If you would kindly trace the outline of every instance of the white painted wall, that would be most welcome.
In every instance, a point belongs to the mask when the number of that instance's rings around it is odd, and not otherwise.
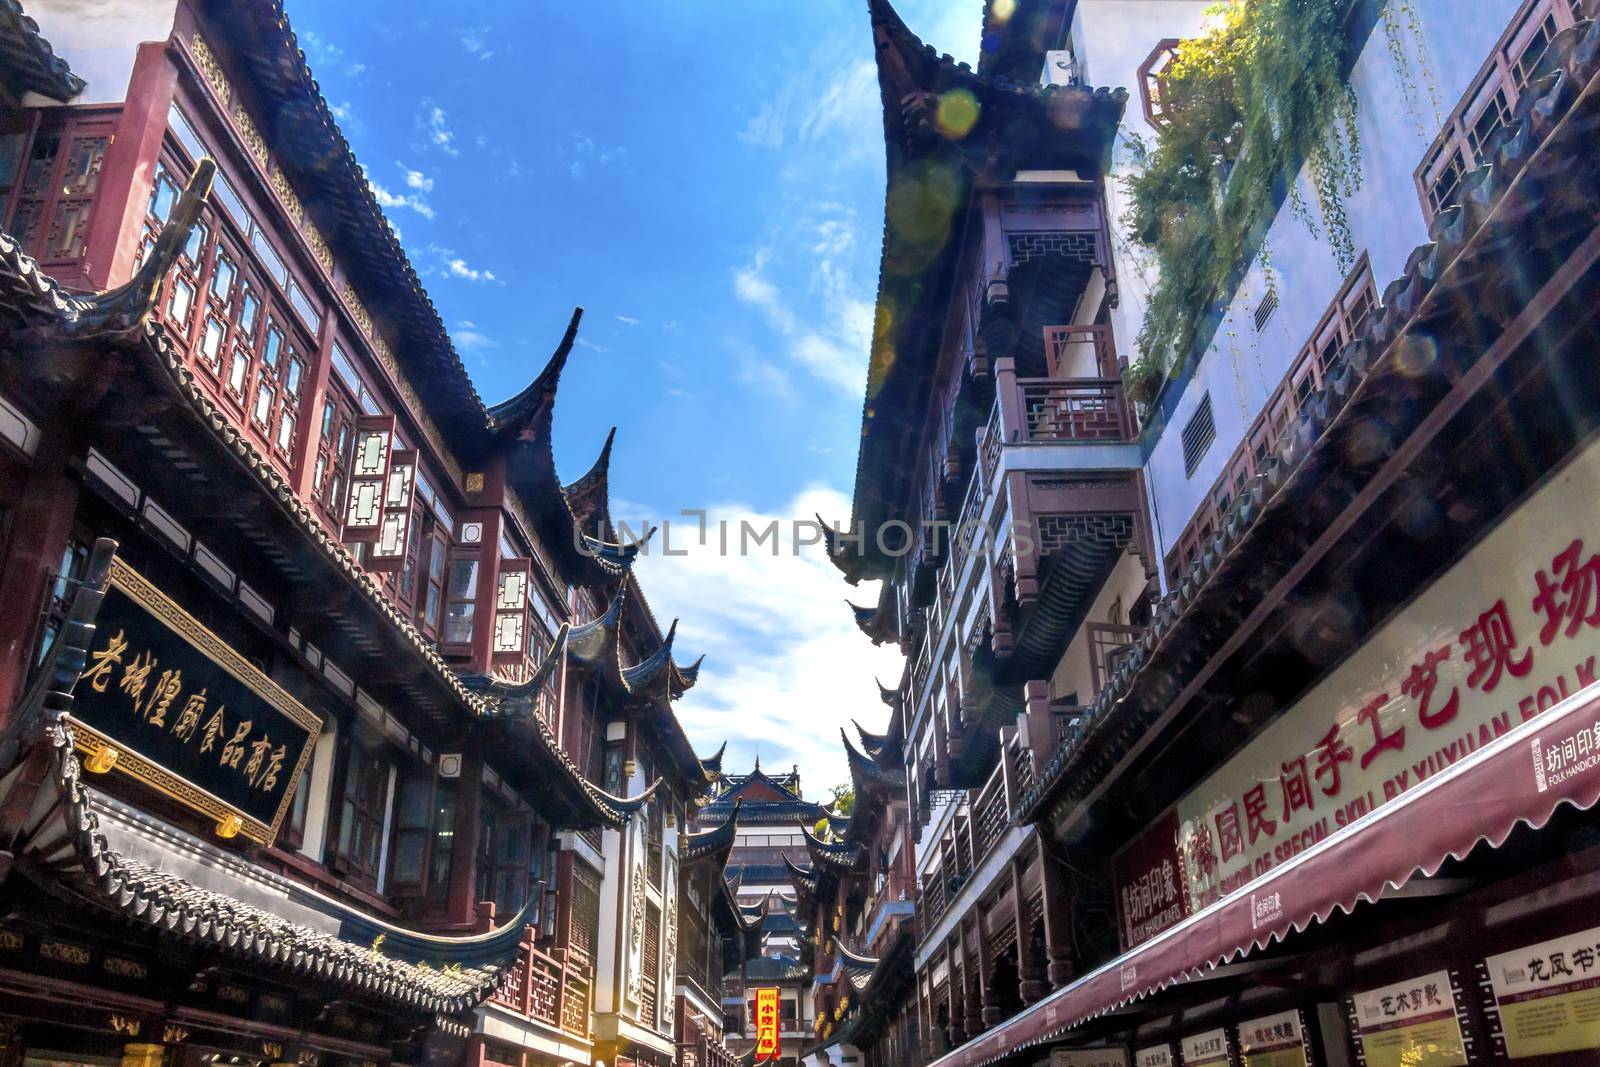
[[[138,44],[168,39],[173,29],[177,0],[27,0],[25,11],[35,21],[57,55],[66,59],[74,73],[87,81],[86,91],[72,102],[78,104],[119,102],[125,100]],[[41,106],[55,102],[39,99]]]
[[[1250,316],[1266,290],[1259,263],[1252,268],[1151,454],[1146,470],[1155,506],[1155,533],[1163,559],[1214,485],[1248,429],[1309,338],[1345,278],[1326,243],[1313,236],[1285,206],[1273,223],[1268,237],[1281,305],[1258,336]],[[1353,70],[1362,153],[1363,186],[1346,208],[1358,253],[1367,253],[1378,293],[1402,271],[1407,254],[1427,237],[1413,172],[1518,8],[1518,0],[1472,0],[1470,18],[1464,18],[1461,0],[1416,0],[1426,62],[1410,63],[1418,88],[1410,107],[1381,22],[1372,32]],[[1131,92],[1125,128],[1150,135],[1137,99],[1136,68],[1163,36],[1184,36],[1183,23],[1197,25],[1198,5],[1179,0],[1081,0],[1074,28],[1082,30],[1082,52],[1092,84],[1127,85]],[[1132,354],[1143,312],[1145,289],[1125,266],[1134,256],[1125,239],[1115,238],[1122,303],[1116,323],[1119,350]],[[1209,391],[1217,436],[1191,476],[1184,474],[1181,430]],[[1114,181],[1107,186],[1114,230],[1126,203]],[[1124,174],[1129,164],[1125,144],[1119,144],[1113,171]],[[1430,103],[1424,70],[1430,74],[1439,112]],[[1300,186],[1314,203],[1303,174]]]

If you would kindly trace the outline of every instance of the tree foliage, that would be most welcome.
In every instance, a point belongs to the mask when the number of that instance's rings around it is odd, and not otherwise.
[[[1354,90],[1343,80],[1344,20],[1349,4],[1343,0],[1232,0],[1211,10],[1212,26],[1198,38],[1183,41],[1163,80],[1162,105],[1167,122],[1151,146],[1135,140],[1134,149],[1142,168],[1125,180],[1130,203],[1124,220],[1133,239],[1150,250],[1161,275],[1149,299],[1128,388],[1137,399],[1150,400],[1162,379],[1186,359],[1205,319],[1262,242],[1285,184],[1291,209],[1313,234],[1325,240],[1343,271],[1353,264],[1355,253],[1344,204],[1360,185],[1360,149]],[[1315,205],[1306,202],[1294,178],[1306,164]]]

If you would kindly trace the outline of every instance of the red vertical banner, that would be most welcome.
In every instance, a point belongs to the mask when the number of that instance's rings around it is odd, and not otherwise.
[[[756,1040],[756,1058],[758,1062],[776,1060],[780,1058],[779,1018],[779,990],[774,987],[763,987],[755,990]]]

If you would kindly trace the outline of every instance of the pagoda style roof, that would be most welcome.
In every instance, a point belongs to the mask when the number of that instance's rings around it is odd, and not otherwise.
[[[688,863],[706,859],[713,859],[719,867],[725,864],[736,839],[739,804],[737,800],[727,818],[718,826],[704,831],[687,833],[680,841],[679,856],[681,862]]]
[[[759,981],[800,981],[810,977],[810,968],[802,961],[796,957],[781,953],[756,957],[747,961],[745,973],[748,979]]]
[[[648,530],[638,541],[622,544],[609,539],[608,505],[598,508],[608,516],[599,533],[584,521],[593,518],[596,497],[604,498],[606,482],[603,465],[598,476],[592,469],[585,477],[595,476],[577,504],[587,510],[581,515],[557,476],[552,448],[555,399],[561,374],[575,342],[582,315],[582,307],[575,308],[565,331],[545,367],[521,392],[487,410],[488,425],[494,443],[489,450],[505,455],[507,483],[532,510],[527,517],[563,575],[574,584],[593,586],[617,581],[630,566],[650,534]],[[601,460],[608,460],[610,438]]]
[[[609,462],[617,430],[613,425],[608,433],[600,453],[590,469],[573,482],[562,488],[582,529],[596,537],[608,541],[615,540],[609,513]]]
[[[0,0],[0,82],[11,97],[20,98],[25,92],[33,92],[65,104],[84,90],[86,82],[72,71],[66,60],[56,55],[34,20],[25,14],[19,0]]]
[[[852,724],[855,728],[860,739],[863,752],[870,758],[875,759],[883,752],[887,741],[887,735],[871,733],[861,726],[859,722],[852,720]],[[848,736],[845,742],[849,748]],[[880,684],[880,692],[884,691]]]
[[[528,918],[526,908],[497,930],[475,936],[451,937],[406,930],[318,896],[320,902],[342,909],[338,935],[295,924],[274,913],[121,855],[109,847],[74,750],[70,717],[75,689],[94,637],[94,621],[106,591],[115,544],[103,538],[96,543],[84,577],[39,676],[0,736],[0,806],[39,814],[0,828],[0,841],[13,858],[14,872],[47,892],[115,920],[146,927],[286,978],[324,984],[332,994],[354,997],[413,1014],[459,1017],[487,999],[516,951]],[[383,934],[384,953],[372,948],[377,934]]]
[[[1563,382],[1572,360],[1554,340],[1538,340],[1549,325],[1592,315],[1592,292],[1576,280],[1592,277],[1600,250],[1594,205],[1573,199],[1573,175],[1593,173],[1597,161],[1593,131],[1600,120],[1600,23],[1586,20],[1555,35],[1508,123],[1485,144],[1486,162],[1462,177],[1455,204],[1440,211],[1429,228],[1429,241],[1415,248],[1357,335],[1336,354],[1333,374],[1307,397],[1254,478],[1241,488],[1214,535],[1151,612],[1151,622],[1084,710],[1084,728],[1058,746],[1018,804],[1019,817],[1030,822],[1080,806],[1175,709],[1174,698],[1248,622],[1264,632],[1302,590],[1286,590],[1287,575],[1311,565],[1311,550],[1330,544],[1330,518],[1377,506],[1399,478],[1407,494],[1449,494],[1466,514],[1491,516],[1514,499],[1523,479],[1548,469],[1574,447],[1573,419],[1548,420],[1551,433],[1496,467],[1492,448],[1466,449],[1485,422],[1466,420],[1480,400],[1468,388],[1492,390],[1496,407],[1527,396],[1528,425],[1538,424],[1542,392],[1529,382]],[[1341,590],[1369,624],[1409,598],[1428,572],[1419,560],[1415,568],[1384,568],[1382,586]],[[1450,529],[1429,539],[1429,564],[1452,558],[1444,547],[1467,535]],[[1362,539],[1375,546],[1394,524],[1362,512]],[[1412,354],[1420,342],[1430,352],[1426,369],[1418,372]],[[1345,575],[1355,566],[1342,546],[1332,548]],[[1379,433],[1383,449],[1360,450]],[[1360,634],[1341,635],[1341,651]],[[1478,520],[1456,526],[1477,531]]]
[[[722,776],[722,767],[727,745],[725,740],[715,753],[708,757],[700,757],[700,763],[708,775],[718,778]]]
[[[627,666],[622,663],[621,623],[629,584],[619,585],[606,611],[589,622],[572,627],[567,644],[570,659],[592,673],[615,693],[627,700],[640,702],[656,699],[665,704],[680,697],[696,682],[703,657],[686,667],[678,665],[672,654],[677,624],[676,619],[656,649],[637,663]]]
[[[817,870],[814,866],[802,867],[789,858],[787,854],[783,854],[781,858],[791,881],[795,886],[798,892],[815,899],[819,883]]]
[[[867,1046],[891,1024],[914,990],[913,943],[909,924],[902,924],[883,946],[881,955],[875,958],[851,952],[836,937],[832,944],[837,953],[839,972],[853,991],[843,1018],[819,1043],[802,1051],[802,1058],[808,1058],[841,1042]]]
[[[54,344],[64,352],[92,349],[91,360],[104,361],[109,353],[127,356],[155,389],[175,395],[179,411],[218,454],[217,478],[231,473],[270,504],[265,509],[280,519],[307,550],[305,556],[328,592],[339,586],[353,594],[393,642],[393,653],[414,658],[420,667],[416,676],[471,718],[497,718],[503,713],[495,693],[481,694],[444,661],[436,649],[394,605],[379,584],[311,512],[287,481],[200,387],[181,357],[170,348],[162,326],[151,318],[164,277],[171,268],[198,219],[215,173],[214,162],[202,159],[137,273],[125,285],[99,294],[70,294],[41,270],[12,237],[0,232],[0,323],[0,336],[10,332],[19,350]],[[627,809],[616,807],[586,779],[545,728],[520,755],[531,756],[543,770],[543,779],[553,796],[564,797],[565,826],[621,826]]]
[[[851,952],[836,936],[832,941],[834,949],[838,957],[840,973],[854,990],[859,992],[865,988],[879,962],[877,958]]]
[[[814,835],[804,823],[799,823],[814,870],[830,870],[838,872],[850,872],[858,870],[865,857],[865,850],[858,843],[843,841],[825,841]]]
[[[462,676],[463,683],[480,697],[480,715],[486,722],[503,724],[508,733],[523,750],[533,749],[542,757],[535,766],[564,761],[572,767],[571,782],[578,785],[592,807],[611,816],[604,824],[619,828],[629,816],[641,810],[662,783],[658,780],[635,797],[619,797],[600,789],[577,770],[539,709],[539,697],[557,682],[557,669],[562,661],[570,634],[570,627],[563,622],[549,651],[530,677],[521,682],[511,683],[487,674]],[[549,798],[552,789],[570,781],[559,776],[552,780],[547,774],[508,775],[521,790]]]
[[[966,227],[975,181],[1007,181],[1020,169],[1073,170],[1085,178],[1101,174],[1125,106],[1127,91],[1030,84],[982,75],[927,46],[910,31],[887,0],[868,0],[883,113],[887,168],[885,218],[876,311],[854,492],[851,544],[829,531],[824,539],[829,556],[850,581],[889,576],[896,561],[876,535],[910,494],[906,457],[919,454],[946,307],[954,281],[957,244]]]
[[[278,161],[316,230],[325,237],[373,321],[393,337],[389,347],[401,373],[426,387],[415,390],[415,398],[463,460],[475,462],[506,447],[514,510],[537,524],[536,531],[568,583],[588,586],[612,580],[631,563],[639,547],[583,532],[564,495],[549,452],[549,421],[556,381],[575,335],[577,314],[554,358],[523,392],[489,409],[479,396],[439,314],[388,221],[305,60],[280,0],[236,5],[225,0],[201,0],[206,18],[232,39],[250,42],[236,52],[255,90],[258,127],[271,133]],[[179,47],[191,53],[195,46],[185,40]]]
[[[591,621],[571,627],[566,650],[568,660],[590,674],[625,706],[647,711],[670,756],[693,793],[703,796],[717,780],[718,772],[706,766],[697,755],[670,705],[696,684],[703,657],[684,667],[673,656],[677,622],[673,622],[655,649],[636,663],[626,666],[622,660],[622,636],[626,603],[630,593],[644,605],[633,575],[627,575],[627,580],[619,583],[606,611]],[[654,619],[645,608],[645,626],[654,632]]]
[[[827,811],[821,804],[801,799],[792,788],[793,773],[768,774],[761,767],[758,759],[752,772],[744,775],[726,774],[721,775],[721,791],[701,809],[700,818],[707,819],[720,816],[737,801],[741,803],[741,822],[745,825],[790,826],[797,818],[813,823],[827,815]]]
[[[873,794],[885,800],[904,795],[907,783],[905,766],[887,761],[882,762],[859,751],[851,742],[847,733],[841,728],[841,739],[845,747],[853,786],[858,799],[867,794]]]
[[[846,603],[853,615],[856,626],[878,646],[894,637],[892,614],[883,611],[878,605],[863,607],[847,600]]]

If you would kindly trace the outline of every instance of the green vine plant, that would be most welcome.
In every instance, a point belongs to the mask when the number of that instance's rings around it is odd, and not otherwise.
[[[1357,254],[1345,207],[1362,183],[1356,94],[1342,77],[1348,0],[1231,0],[1210,10],[1211,27],[1200,37],[1183,42],[1164,79],[1162,97],[1164,124],[1152,146],[1130,137],[1133,159],[1142,166],[1124,180],[1129,202],[1123,221],[1134,240],[1151,251],[1160,275],[1147,304],[1135,359],[1125,381],[1131,398],[1148,404],[1167,375],[1178,369],[1230,281],[1242,273],[1263,243],[1277,191],[1284,188],[1291,211],[1316,239],[1327,243],[1342,274],[1351,268]],[[1297,175],[1304,164],[1314,206],[1301,189]],[[1276,286],[1269,268],[1267,285]]]
[[[1421,138],[1428,139],[1443,124],[1439,94],[1416,6],[1416,0],[1387,0],[1382,8],[1381,21],[1390,56],[1398,77],[1407,116]],[[1421,110],[1418,89],[1419,75],[1432,116],[1431,129]],[[1413,71],[1412,60],[1413,49],[1418,70]]]

